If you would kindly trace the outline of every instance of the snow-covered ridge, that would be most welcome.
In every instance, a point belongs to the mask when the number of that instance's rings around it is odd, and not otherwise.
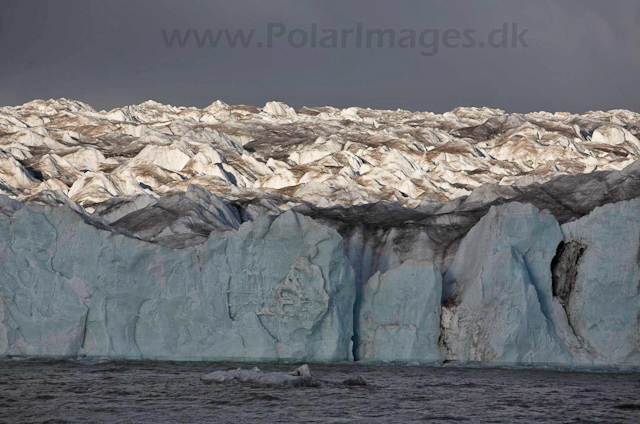
[[[414,207],[426,200],[446,203],[486,184],[520,188],[547,181],[557,175],[587,173],[597,170],[620,170],[640,157],[640,114],[624,110],[578,114],[540,112],[525,114],[508,114],[501,110],[482,108],[459,108],[443,114],[328,107],[294,109],[280,102],[269,102],[262,108],[251,106],[230,106],[218,100],[204,109],[163,105],[153,101],[100,112],[81,102],[63,99],[31,102],[21,106],[0,108],[0,192],[21,200],[44,190],[60,190],[91,212],[96,205],[112,198],[139,195],[158,197],[196,184],[211,192],[238,199],[269,197],[279,208],[287,209],[305,202],[323,207],[356,205],[386,201]]]

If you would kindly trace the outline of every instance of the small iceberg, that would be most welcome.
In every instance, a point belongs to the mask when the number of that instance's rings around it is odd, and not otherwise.
[[[207,384],[236,382],[254,384],[266,386],[289,387],[321,387],[326,385],[341,386],[366,386],[367,383],[363,376],[352,377],[341,382],[332,382],[322,381],[312,377],[309,367],[305,364],[297,368],[290,373],[276,372],[262,372],[257,366],[251,370],[244,370],[240,368],[229,371],[216,371],[202,376],[201,381]]]

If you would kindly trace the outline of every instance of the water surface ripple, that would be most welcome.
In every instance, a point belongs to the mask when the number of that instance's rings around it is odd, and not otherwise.
[[[480,422],[507,423],[542,422],[640,422],[640,374],[512,369],[473,369],[456,367],[378,366],[354,364],[310,365],[314,376],[323,380],[340,381],[361,373],[371,385],[364,387],[269,388],[238,384],[206,385],[200,381],[201,375],[216,370],[251,368],[256,364],[155,362],[149,361],[89,361],[1,360],[0,365],[0,423],[87,423],[91,422],[184,423],[318,422],[327,423],[358,422],[368,423],[405,422]],[[257,364],[263,371],[291,371],[296,364]]]

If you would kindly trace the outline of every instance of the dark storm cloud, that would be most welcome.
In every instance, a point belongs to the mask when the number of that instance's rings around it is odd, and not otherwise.
[[[444,111],[460,106],[491,106],[513,111],[550,110],[580,111],[619,108],[640,111],[637,78],[640,73],[640,1],[571,0],[403,1],[196,1],[3,1],[0,5],[0,105],[18,104],[37,98],[74,98],[105,109],[152,99],[165,103],[203,107],[220,98],[227,103],[263,105],[268,100],[281,100],[295,107],[306,105],[362,106],[375,108]],[[254,41],[265,39],[268,23],[280,23],[288,29],[299,28],[309,32],[312,22],[320,28],[351,29],[359,23],[371,29],[440,29],[475,30],[484,36],[505,23],[517,23],[519,28],[528,30],[526,37],[528,48],[445,48],[441,41],[437,55],[423,56],[419,49],[347,47],[343,48],[292,48],[285,39],[276,39],[272,48],[197,47],[193,42],[183,48],[166,48],[160,30],[256,30]]]

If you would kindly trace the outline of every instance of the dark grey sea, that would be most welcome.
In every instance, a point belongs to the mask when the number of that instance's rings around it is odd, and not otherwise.
[[[364,376],[369,385],[351,387],[327,385],[323,387],[269,388],[233,383],[206,385],[199,380],[202,375],[217,370],[252,368],[256,364],[212,363],[189,363],[138,361],[0,360],[0,423],[199,423],[310,422],[333,423],[478,422],[509,423],[552,422],[580,423],[597,422],[640,423],[640,373],[582,372],[561,370],[464,368],[453,366],[379,366],[356,364],[310,365],[314,377],[329,381],[341,381],[357,375]],[[257,364],[263,371],[292,371],[297,365],[289,364]]]

